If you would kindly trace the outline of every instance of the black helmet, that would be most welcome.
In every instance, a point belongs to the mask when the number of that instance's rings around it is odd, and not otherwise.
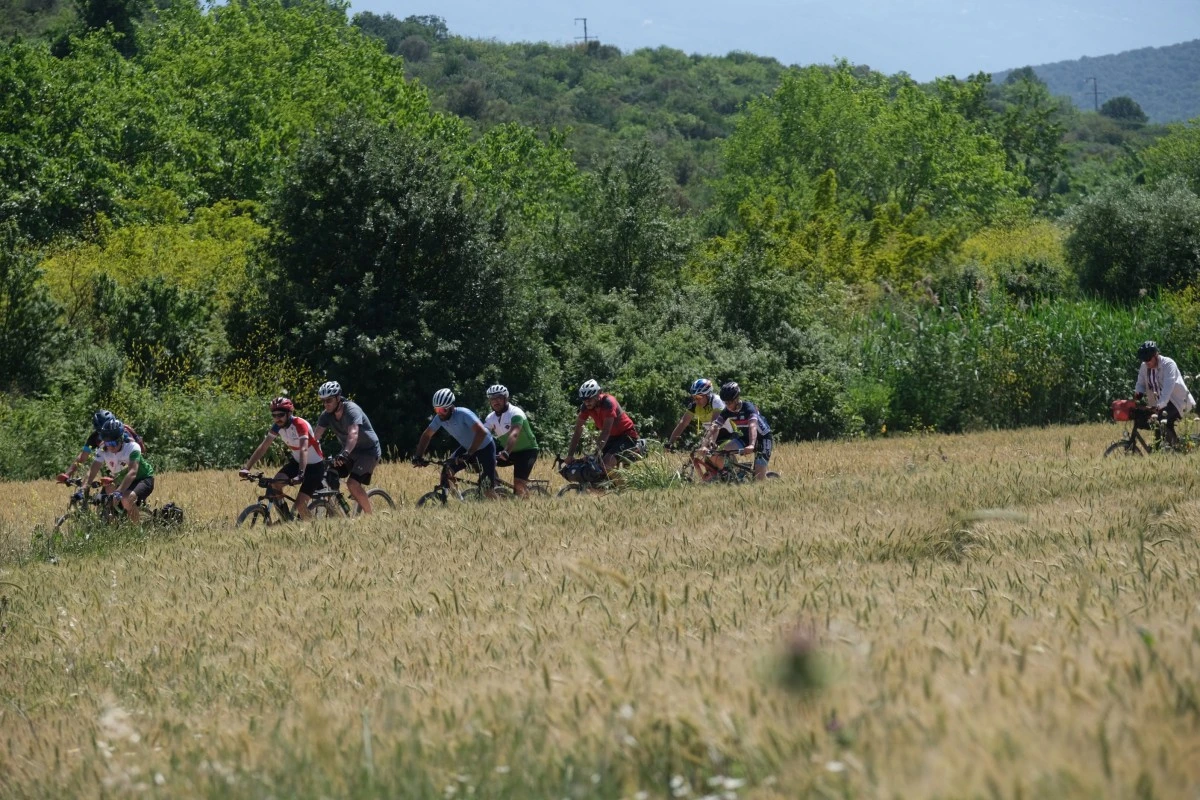
[[[1156,342],[1149,340],[1144,342],[1139,346],[1137,354],[1140,362],[1147,362],[1153,358],[1158,354],[1158,348]]]
[[[99,432],[105,423],[105,422],[116,417],[111,411],[104,409],[100,409],[95,412],[92,419],[94,431]]]
[[[740,396],[740,386],[735,382],[731,381],[726,383],[722,384],[719,394],[721,400],[727,402],[735,400]]]

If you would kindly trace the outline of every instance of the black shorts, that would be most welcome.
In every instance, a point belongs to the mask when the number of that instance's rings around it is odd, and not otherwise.
[[[769,463],[773,449],[773,439],[769,436],[759,436],[756,442],[754,457],[754,462],[756,466],[765,466]],[[746,444],[742,439],[738,438],[733,440],[743,450]]]
[[[463,457],[468,464],[472,464],[478,467],[482,476],[488,479],[492,486],[498,485],[496,470],[496,448],[493,440],[486,445],[476,450],[474,454],[468,455],[466,449],[462,447],[457,448],[452,454],[453,458]],[[453,470],[456,474],[462,468],[457,467]]]
[[[374,469],[378,466],[379,458],[373,456],[347,457],[343,466],[337,469],[339,476],[344,478],[353,479],[365,486],[371,483]]]
[[[144,478],[135,480],[126,493],[128,495],[135,495],[139,502],[145,500],[154,490],[154,476],[149,476]]]
[[[307,464],[299,492],[311,497],[317,491],[322,488],[325,471],[325,465],[323,461]],[[294,479],[299,475],[299,462],[292,460],[281,469],[275,478],[286,476],[289,480]]]
[[[637,447],[637,436],[623,435],[610,437],[603,449],[603,455],[611,455],[620,453]]]
[[[528,480],[539,454],[538,449],[529,449],[509,454],[506,459],[497,458],[496,467],[514,467],[514,478],[520,480]]]
[[[733,434],[727,429],[723,428],[718,431],[715,441],[715,444],[721,444],[733,438]]]

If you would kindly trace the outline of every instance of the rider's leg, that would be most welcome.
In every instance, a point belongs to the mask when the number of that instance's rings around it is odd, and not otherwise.
[[[353,498],[358,504],[364,514],[373,514],[373,509],[365,487],[371,483],[373,471],[378,464],[378,460],[371,458],[356,458],[347,481],[347,488]]]
[[[152,476],[135,481],[122,498],[121,503],[129,519],[135,523],[140,522],[140,511],[138,507],[139,501],[143,501],[154,491],[154,478]]]
[[[496,463],[496,449],[495,442],[491,441],[486,445],[478,449],[471,458],[480,468],[481,478],[484,483],[484,495],[490,499],[497,499],[495,488],[497,484]]]
[[[1174,448],[1178,443],[1178,436],[1175,430],[1175,422],[1181,418],[1181,415],[1174,403],[1168,403],[1165,409],[1166,423],[1165,436],[1168,445]]]
[[[514,490],[517,496],[524,498],[529,496],[527,483],[538,455],[536,448],[510,455],[509,461],[513,464],[514,472]]]
[[[756,480],[765,480],[767,476],[768,466],[771,456],[773,448],[773,440],[769,437],[759,439],[754,457],[754,471]]]

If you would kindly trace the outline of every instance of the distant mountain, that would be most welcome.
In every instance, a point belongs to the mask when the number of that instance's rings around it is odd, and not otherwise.
[[[1137,102],[1152,122],[1182,121],[1200,117],[1200,39],[1170,46],[1142,48],[1115,54],[1033,66],[1033,70],[1048,86],[1053,95],[1068,96],[1082,110],[1094,110],[1096,98],[1091,78],[1095,78],[1100,106],[1111,97],[1129,96]],[[1003,82],[1009,71],[993,73],[994,82]]]

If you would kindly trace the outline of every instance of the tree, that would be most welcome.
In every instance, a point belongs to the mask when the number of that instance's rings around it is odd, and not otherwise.
[[[1037,84],[1045,88],[1046,84],[1037,74],[1033,67],[1029,66],[1026,66],[1013,70],[1006,76],[1004,83],[1008,86],[1022,82],[1027,82]]]
[[[1068,258],[1079,275],[1082,287],[1112,299],[1133,300],[1145,291],[1182,288],[1200,278],[1200,199],[1180,176],[1172,176],[1151,187],[1119,186],[1085,200],[1072,214],[1073,230],[1066,243]]]
[[[1148,118],[1138,103],[1128,96],[1117,96],[1106,101],[1101,107],[1099,113],[1109,118],[1129,123],[1142,124],[1147,122]]]
[[[269,247],[266,317],[278,327],[284,350],[310,354],[315,368],[338,381],[367,408],[384,441],[405,446],[414,442],[428,416],[429,396],[436,387],[485,385],[503,374],[510,388],[525,390],[543,366],[544,341],[536,334],[535,307],[523,293],[527,284],[518,265],[500,254],[480,213],[446,155],[406,129],[346,117],[305,143],[270,210],[277,234]]]
[[[58,323],[59,311],[40,282],[35,258],[19,235],[16,224],[10,222],[0,224],[0,387],[11,393],[29,393],[41,391],[45,386],[51,369],[58,359],[58,345],[61,334]]]
[[[1144,166],[1146,179],[1152,184],[1160,182],[1172,175],[1179,175],[1188,181],[1193,191],[1200,194],[1200,117],[1189,123],[1171,126],[1169,134],[1141,152],[1141,156]]]

